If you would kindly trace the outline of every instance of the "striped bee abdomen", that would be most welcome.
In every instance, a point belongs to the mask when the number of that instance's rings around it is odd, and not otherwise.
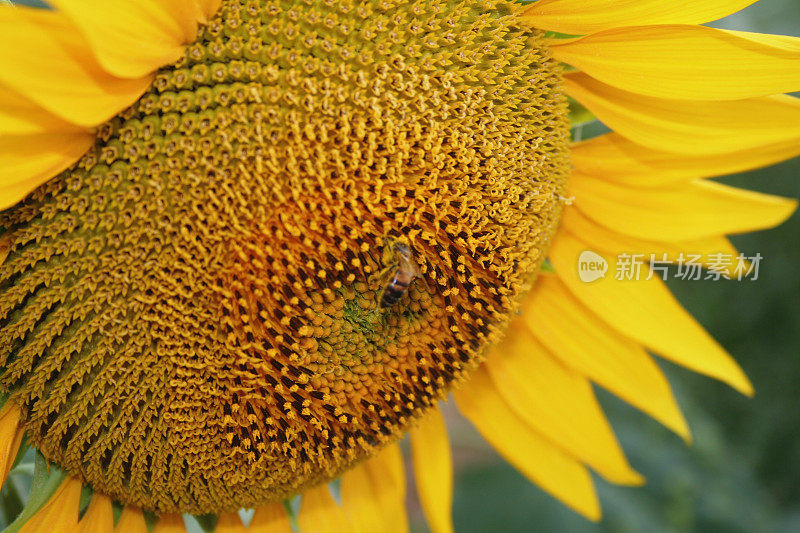
[[[394,247],[398,261],[398,265],[391,279],[384,289],[380,302],[380,307],[384,310],[395,305],[401,298],[415,278],[419,275],[419,270],[414,260],[413,255],[409,247],[401,243],[396,243]]]

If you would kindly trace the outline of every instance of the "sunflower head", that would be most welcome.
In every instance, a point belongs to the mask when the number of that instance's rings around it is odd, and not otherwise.
[[[649,257],[676,262],[687,252],[701,252],[697,263],[714,270],[714,257],[737,254],[725,235],[771,227],[790,215],[797,203],[701,179],[762,166],[799,153],[800,103],[781,93],[799,90],[800,40],[724,31],[701,25],[751,4],[752,0],[663,1],[541,0],[523,7],[507,2],[284,0],[48,0],[53,10],[0,7],[0,114],[0,290],[0,388],[9,398],[0,410],[0,481],[6,480],[24,435],[37,450],[35,489],[12,529],[144,533],[147,509],[161,532],[182,529],[181,513],[217,514],[219,531],[243,531],[238,508],[257,507],[250,530],[290,531],[284,499],[301,494],[297,525],[303,531],[407,532],[401,437],[409,432],[420,501],[435,533],[451,533],[452,468],[446,428],[436,404],[451,391],[459,409],[500,453],[530,479],[589,519],[601,517],[589,467],[610,482],[636,486],[644,479],[628,462],[593,393],[601,385],[688,439],[690,433],[653,353],[752,393],[751,385],[735,361],[679,306],[645,262],[636,281],[609,275],[584,283],[576,266],[581,256]],[[614,132],[570,144],[567,96]],[[338,503],[327,485],[340,477]],[[112,500],[125,505],[116,520]]]
[[[159,70],[150,89],[133,105],[98,128],[94,145],[79,162],[0,216],[7,258],[0,268],[0,384],[23,409],[26,434],[44,455],[104,494],[151,510],[201,513],[250,507],[277,500],[334,477],[401,434],[483,359],[531,285],[558,222],[568,171],[568,121],[558,65],[548,55],[540,32],[523,26],[512,5],[500,2],[312,2],[227,1],[177,63]]]

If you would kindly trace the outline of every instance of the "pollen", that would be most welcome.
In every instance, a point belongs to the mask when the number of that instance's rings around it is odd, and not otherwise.
[[[3,263],[0,267],[0,385],[21,406],[28,439],[50,460],[106,495],[157,512],[217,513],[277,501],[337,476],[401,435],[475,368],[501,334],[534,280],[558,223],[569,169],[567,108],[557,62],[550,58],[542,34],[521,24],[515,5],[503,2],[302,0],[298,1],[228,0],[177,64],[160,70],[150,90],[134,105],[98,129],[95,146],[79,162],[0,216]]]

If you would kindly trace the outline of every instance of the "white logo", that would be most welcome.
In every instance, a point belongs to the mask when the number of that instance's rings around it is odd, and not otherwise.
[[[580,253],[578,261],[578,272],[580,280],[586,283],[590,283],[605,277],[609,267],[607,261],[600,255],[592,251],[586,250]]]

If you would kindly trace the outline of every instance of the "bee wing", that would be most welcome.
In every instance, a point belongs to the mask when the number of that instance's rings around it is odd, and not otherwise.
[[[400,258],[400,265],[401,269],[407,273],[412,280],[420,275],[420,271],[419,266],[414,258],[413,254],[409,252],[407,255],[402,255]]]

